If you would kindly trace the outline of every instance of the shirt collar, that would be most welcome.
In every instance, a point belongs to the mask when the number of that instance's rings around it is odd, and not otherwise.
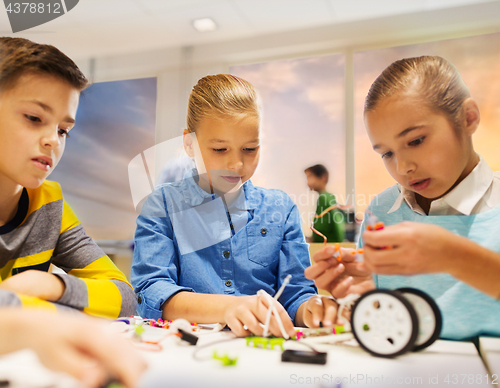
[[[464,215],[470,215],[474,208],[485,194],[493,181],[494,173],[479,154],[479,162],[469,175],[452,190],[447,194],[432,203],[439,201],[453,208],[457,211]],[[416,201],[414,192],[406,189],[402,186],[398,184],[400,194],[387,214],[398,211],[404,200],[412,210],[420,214],[426,215]],[[430,213],[432,213],[432,204],[431,209]]]
[[[485,194],[492,183],[494,174],[493,172],[486,162],[480,157],[479,162],[470,174],[451,191],[442,198],[448,205],[465,215],[470,215],[474,208]]]
[[[186,172],[183,181],[182,187],[184,199],[190,206],[194,207],[200,205],[208,200],[212,200],[212,195],[201,188],[198,184],[199,177],[197,169],[195,168]],[[243,190],[239,189],[239,194],[230,207],[234,207],[241,210],[251,210],[256,208],[258,201],[257,191],[249,179],[242,186]],[[214,197],[218,197],[216,193]]]
[[[387,213],[388,214],[392,213],[398,210],[404,202],[409,206],[411,210],[421,215],[426,215],[423,210],[417,202],[413,191],[405,189],[401,184],[396,184],[400,192],[396,200],[391,208]]]

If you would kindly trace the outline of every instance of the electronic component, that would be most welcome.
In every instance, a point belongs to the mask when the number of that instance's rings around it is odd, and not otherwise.
[[[327,353],[310,351],[305,351],[293,350],[285,350],[282,354],[282,362],[294,362],[298,363],[319,364],[324,365],[327,361]]]
[[[283,350],[283,346],[285,339],[283,338],[270,338],[264,337],[252,336],[250,337],[246,337],[246,345],[248,346],[252,346],[258,348],[269,349],[273,349],[276,347],[282,348],[280,349]]]
[[[187,342],[192,345],[196,345],[199,338],[197,336],[190,333],[180,328],[177,329],[181,336],[181,340],[183,340]]]

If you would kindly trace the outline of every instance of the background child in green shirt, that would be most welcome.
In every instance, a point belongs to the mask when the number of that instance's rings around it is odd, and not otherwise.
[[[329,174],[325,166],[318,164],[308,168],[304,171],[306,175],[309,189],[319,193],[319,197],[317,202],[316,215],[319,215],[329,207],[338,204],[334,195],[326,191],[326,186],[328,182]],[[328,242],[340,242],[344,241],[345,235],[345,215],[343,211],[339,209],[334,209],[315,221],[314,225],[315,229],[327,237]],[[323,237],[313,233],[312,242],[323,242]]]

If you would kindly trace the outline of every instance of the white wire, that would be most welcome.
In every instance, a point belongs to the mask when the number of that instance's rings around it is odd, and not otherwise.
[[[264,330],[263,337],[267,337],[268,335],[271,312],[274,313],[276,319],[282,335],[285,339],[289,339],[289,336],[285,330],[282,322],[278,312],[274,304],[275,299],[272,298],[268,293],[263,290],[259,290],[258,295],[261,295],[265,297],[268,301],[270,305],[268,309],[268,313],[267,317],[269,317],[269,320],[265,319],[268,321],[264,326]]]
[[[268,336],[269,327],[270,323],[271,315],[273,312],[278,323],[282,336],[286,339],[290,338],[288,334],[285,330],[282,322],[278,312],[274,304],[282,294],[286,286],[290,281],[292,275],[288,274],[285,278],[282,285],[273,299],[268,293],[263,290],[259,290],[258,295],[264,295],[268,300],[270,304],[266,317],[264,328],[263,336],[266,337]]]

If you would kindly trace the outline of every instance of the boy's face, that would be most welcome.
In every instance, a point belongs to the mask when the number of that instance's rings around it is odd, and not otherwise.
[[[30,74],[23,74],[12,87],[4,91],[0,91],[0,144],[2,148],[0,155],[0,185],[20,185],[27,188],[38,188],[57,165],[63,153],[67,134],[74,125],[79,98],[79,91],[64,81],[48,75]]]
[[[308,171],[304,174],[306,174],[307,184],[310,190],[314,191],[323,190],[326,185],[325,178],[323,177],[317,177],[316,175],[309,171]]]
[[[375,151],[380,154],[388,171],[397,182],[407,189],[413,191],[426,198],[431,199],[440,198],[453,188],[455,184],[465,177],[468,173],[466,169],[473,153],[470,137],[464,129],[457,134],[447,118],[443,113],[432,110],[411,94],[398,93],[380,101],[376,108],[365,115],[365,122],[369,137]]]
[[[207,180],[212,190],[222,193],[226,193],[236,190],[246,181],[252,177],[258,165],[260,153],[259,124],[259,119],[251,115],[245,115],[238,118],[206,118],[201,121],[196,131],[196,138],[202,160],[196,160],[200,178]],[[188,155],[193,156],[188,149]],[[194,155],[199,159],[200,155]],[[204,172],[202,165],[206,168]]]

